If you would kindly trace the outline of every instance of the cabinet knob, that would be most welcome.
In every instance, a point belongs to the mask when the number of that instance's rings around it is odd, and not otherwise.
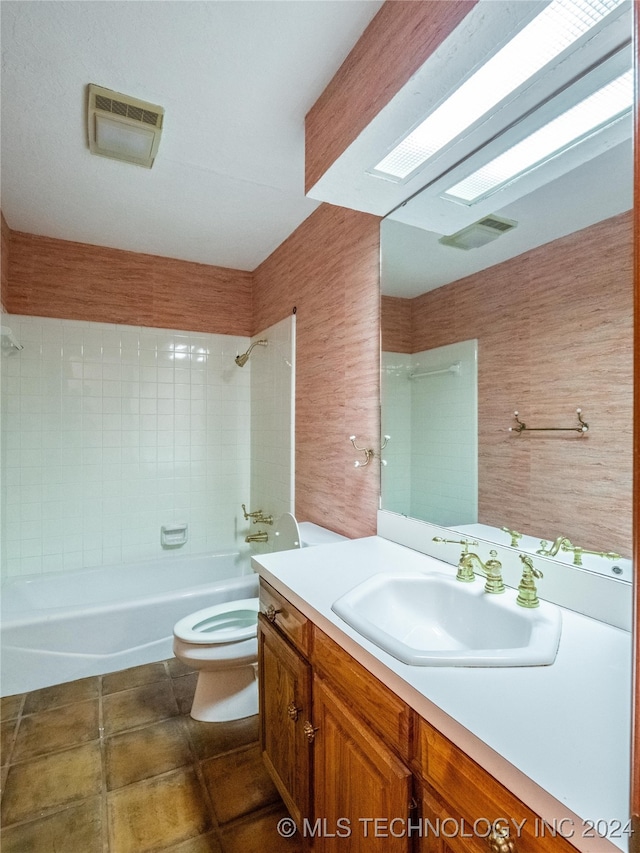
[[[291,701],[287,707],[287,712],[288,716],[293,722],[297,721],[299,713],[302,709],[297,707],[295,701]]]
[[[280,609],[276,609],[274,605],[270,604],[267,608],[265,614],[269,622],[274,623],[276,619],[276,615],[282,611]]]
[[[319,729],[314,727],[310,721],[305,721],[303,728],[304,735],[305,735],[309,743],[313,743],[315,738],[315,734]]]
[[[508,830],[505,826],[500,828],[495,827],[488,837],[489,850],[493,853],[516,853],[516,848],[515,841],[508,836]]]

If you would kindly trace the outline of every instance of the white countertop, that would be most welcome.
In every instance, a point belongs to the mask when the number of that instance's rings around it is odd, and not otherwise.
[[[556,661],[550,666],[492,668],[424,667],[405,665],[361,636],[330,609],[334,600],[377,572],[438,570],[455,573],[455,567],[378,536],[319,547],[254,556],[254,569],[355,658],[548,822],[563,819],[562,830],[576,847],[589,853],[628,849],[628,836],[621,832],[610,840],[589,838],[589,821],[615,832],[617,820],[624,827],[629,819],[630,760],[631,634],[562,607],[563,627]],[[508,588],[505,595],[517,595],[515,590]]]

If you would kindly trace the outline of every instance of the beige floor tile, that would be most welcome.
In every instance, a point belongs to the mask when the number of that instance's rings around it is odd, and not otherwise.
[[[212,826],[207,807],[198,781],[192,769],[181,769],[171,773],[122,788],[107,794],[107,802],[111,853],[146,853],[174,845],[206,833]]]
[[[86,700],[99,698],[99,677],[89,677],[33,691],[27,694],[23,714],[29,714],[39,712]]]
[[[18,731],[12,758],[14,762],[66,748],[85,742],[97,739],[99,735],[98,708],[98,700],[90,700],[22,717]]]
[[[183,720],[176,717],[162,722],[107,738],[105,746],[107,789],[112,790],[192,763],[193,759]]]
[[[155,662],[104,675],[102,679],[102,690],[104,695],[167,679],[168,675],[163,662]]]
[[[230,824],[221,831],[221,836],[224,853],[277,853],[302,853],[303,847],[299,832],[289,838],[281,836],[278,831],[278,823],[281,819],[289,817],[287,811],[283,808],[262,814],[254,818],[248,818],[237,823]],[[344,848],[346,853],[349,849],[348,844]]]
[[[219,841],[215,832],[199,836],[177,845],[162,849],[162,853],[223,853],[223,849]],[[266,851],[265,849],[264,853],[274,853],[274,851]]]
[[[224,824],[250,812],[280,801],[280,796],[264,766],[259,745],[255,745],[243,750],[228,754],[202,762],[201,767],[219,824]]]
[[[101,826],[101,801],[99,797],[94,797],[45,817],[5,829],[0,836],[2,853],[59,853],[64,850],[68,853],[99,853],[102,849]]]
[[[167,660],[166,663],[171,677],[178,677],[195,672],[194,669],[178,659],[174,657]]]
[[[255,716],[222,723],[208,723],[197,721],[189,716],[186,720],[198,759],[210,758],[257,742],[259,738],[259,717]]]
[[[0,700],[0,719],[4,721],[16,718],[21,712],[25,694],[11,695],[13,696],[2,697]]]
[[[192,707],[198,676],[196,672],[178,677],[172,678],[172,684],[179,710],[181,714],[189,714]]]
[[[0,765],[5,766],[11,758],[15,732],[18,721],[16,719],[0,723]]]
[[[101,759],[98,741],[31,760],[10,767],[1,809],[2,822],[4,826],[20,821],[41,816],[46,810],[65,805],[101,792]]]
[[[108,695],[103,697],[103,715],[106,734],[113,734],[137,726],[142,726],[178,715],[178,707],[172,691],[170,679],[163,680]]]

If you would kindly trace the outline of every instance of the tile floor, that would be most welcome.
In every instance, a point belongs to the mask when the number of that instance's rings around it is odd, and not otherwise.
[[[173,853],[300,853],[299,839],[284,839],[277,834],[277,821],[287,813],[263,765],[258,746],[258,717],[225,723],[200,723],[188,716],[197,676],[175,659],[103,675],[0,699],[0,745],[2,789],[0,842],[3,853],[146,853],[153,851]]]

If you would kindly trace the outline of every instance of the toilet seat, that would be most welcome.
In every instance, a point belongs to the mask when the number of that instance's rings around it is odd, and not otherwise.
[[[199,645],[209,645],[235,643],[257,636],[257,615],[259,611],[259,598],[253,598],[234,600],[199,610],[178,621],[174,627],[174,636],[184,642]]]

